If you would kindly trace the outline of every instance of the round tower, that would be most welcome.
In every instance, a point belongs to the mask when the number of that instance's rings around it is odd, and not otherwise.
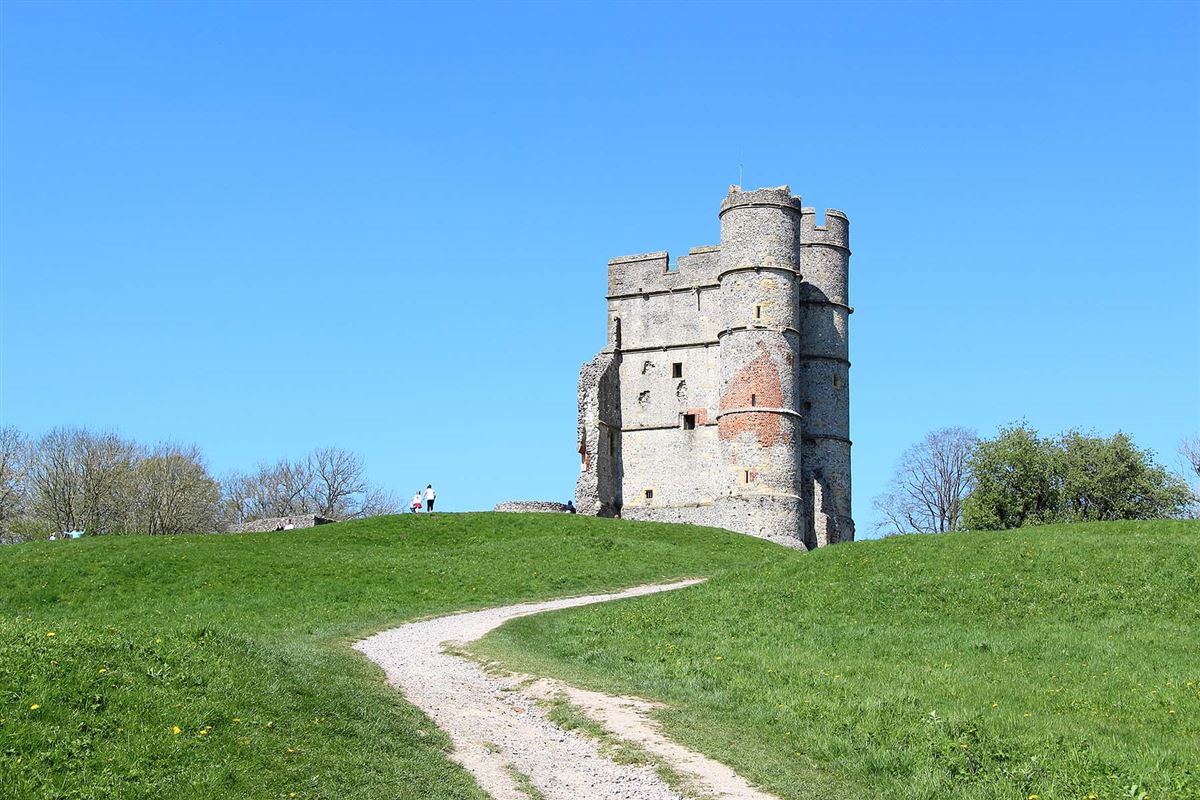
[[[801,204],[785,186],[744,192],[734,186],[720,207],[719,306],[719,379],[718,428],[720,471],[717,499],[719,520],[728,529],[796,544],[805,534],[801,476],[801,416],[798,412],[798,318]]]
[[[809,547],[854,540],[854,525],[851,515],[851,474],[850,467],[848,322],[851,311],[848,294],[849,248],[849,221],[843,212],[828,208],[823,225],[817,225],[816,209],[806,208],[801,211],[799,262],[803,280],[800,284],[798,319],[801,346],[799,356],[799,410],[805,420],[801,448],[803,464],[802,487],[808,522],[805,539]]]

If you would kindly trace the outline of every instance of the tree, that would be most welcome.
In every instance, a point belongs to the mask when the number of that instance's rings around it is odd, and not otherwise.
[[[296,461],[282,459],[273,465],[261,464],[252,473],[233,473],[222,481],[222,518],[225,527],[250,520],[306,514],[317,514],[333,519],[341,520],[402,511],[402,505],[394,496],[365,480],[362,457],[350,451],[328,447],[318,449]]]
[[[0,428],[0,536],[11,530],[12,525],[26,513],[28,500],[27,465],[29,443],[24,434],[14,427],[8,426]]]
[[[1184,459],[1187,467],[1196,478],[1200,478],[1200,436],[1194,436],[1190,437],[1185,437],[1182,441],[1179,448],[1179,453]]]
[[[1078,431],[1069,431],[1060,438],[1063,516],[1070,521],[1149,519],[1178,516],[1189,502],[1191,494],[1186,482],[1156,464],[1151,451],[1138,449],[1127,434],[1119,432],[1108,438],[1086,435]]]
[[[111,432],[96,434],[78,428],[56,428],[39,439],[32,447],[28,469],[33,513],[48,522],[52,530],[64,531],[81,529],[93,534],[119,532],[124,527],[129,509],[130,496],[129,485],[135,461],[135,446]]]
[[[964,525],[969,529],[1007,529],[1054,522],[1060,518],[1061,500],[1061,480],[1058,474],[1057,453],[1053,442],[1043,438],[1024,421],[1001,428],[995,439],[979,441],[968,463],[974,479],[974,488],[963,503]]]
[[[1001,429],[995,439],[980,442],[970,463],[977,484],[963,506],[966,526],[978,529],[1013,528],[1059,521],[1075,522],[1176,517],[1184,513],[1193,496],[1185,482],[1155,463],[1151,451],[1139,449],[1128,435],[1120,432],[1106,438],[1071,430],[1054,439],[1043,438],[1024,422]]]
[[[908,448],[901,457],[889,483],[887,491],[875,499],[874,505],[884,516],[878,527],[887,533],[930,533],[960,530],[962,523],[962,502],[973,486],[968,461],[979,438],[973,431],[960,427],[948,427],[931,432],[920,442]]]
[[[172,445],[162,445],[143,455],[134,468],[132,511],[127,529],[132,532],[155,535],[210,532],[216,527],[221,493],[219,484],[209,475],[198,448]]]
[[[357,515],[356,501],[369,490],[363,474],[363,463],[361,457],[352,452],[336,448],[327,447],[315,450],[307,459],[307,465],[310,475],[312,500],[318,514],[333,519],[342,519]]]

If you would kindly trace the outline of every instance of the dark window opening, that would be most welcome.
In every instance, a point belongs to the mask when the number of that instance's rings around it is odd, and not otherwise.
[[[755,319],[761,319],[761,313],[762,307],[759,305],[755,305]]]
[[[653,489],[646,489],[644,492],[645,499],[653,499]]]
[[[749,484],[751,481],[751,475],[750,471],[743,471],[743,483]]]
[[[696,427],[696,415],[692,414],[683,414],[683,430],[694,430]]]
[[[750,404],[752,407],[756,406],[756,394],[752,393],[750,399]]]
[[[683,378],[683,364],[680,362],[676,362],[672,364],[672,378]]]
[[[615,455],[615,435],[612,431],[608,431],[608,452],[611,457]]]
[[[803,405],[803,410],[806,411],[811,411],[812,407],[812,403],[810,402],[804,402]]]

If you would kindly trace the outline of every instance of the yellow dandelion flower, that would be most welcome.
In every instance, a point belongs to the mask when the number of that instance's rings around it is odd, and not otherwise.
[[[175,725],[176,726],[172,726],[171,731],[172,735],[178,735],[183,731],[179,726]]]
[[[991,706],[993,709],[998,708],[998,703],[992,703]]]
[[[34,703],[35,704],[31,704],[30,709],[31,710],[37,710],[40,708],[40,704]]]
[[[721,661],[723,660],[723,656],[716,656],[715,659],[717,661]]]
[[[1031,716],[1031,712],[1026,711],[1023,715],[1025,717],[1029,717]]]
[[[56,633],[54,631],[50,631],[46,633],[47,637],[55,637]]]
[[[107,672],[107,668],[103,667],[101,667],[98,671],[98,673],[103,674]]]
[[[209,732],[208,729],[201,729],[198,733],[199,736],[207,736]]]

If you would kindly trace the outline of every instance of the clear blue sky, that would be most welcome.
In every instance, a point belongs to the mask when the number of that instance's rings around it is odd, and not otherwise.
[[[718,204],[744,162],[747,186],[789,184],[810,206],[843,208],[852,219],[852,419],[855,507],[861,533],[897,455],[931,428],[960,423],[986,433],[1021,416],[1048,433],[1070,426],[1128,432],[1172,466],[1180,437],[1200,430],[1200,27],[1196,3],[411,5],[379,3],[59,3],[5,1],[0,13],[0,420],[35,435],[59,424],[111,427],[137,440],[197,442],[217,474],[331,443],[362,452],[373,477],[403,496],[433,481],[446,510],[480,509],[513,498],[569,498],[578,472],[575,430],[577,368],[604,343],[606,261],[614,255],[716,243]]]

